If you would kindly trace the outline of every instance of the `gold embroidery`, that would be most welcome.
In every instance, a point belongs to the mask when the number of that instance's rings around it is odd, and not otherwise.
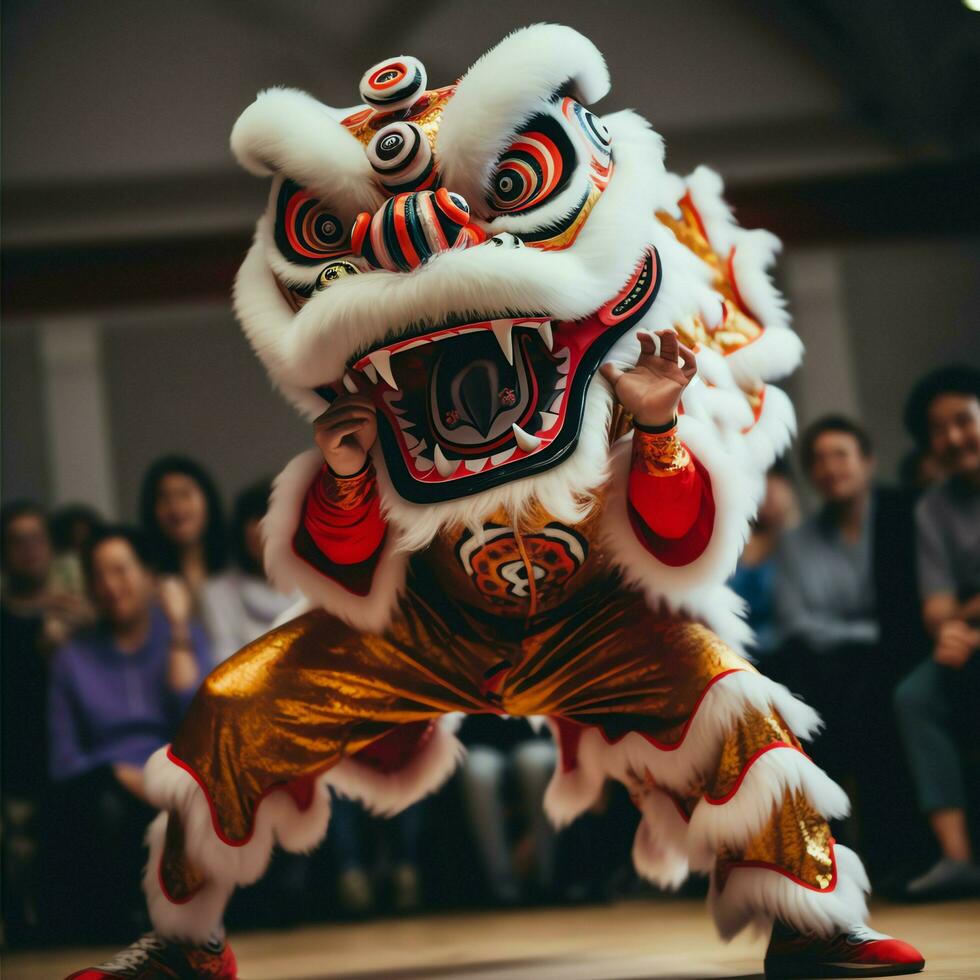
[[[662,434],[646,432],[638,428],[634,428],[632,447],[633,464],[649,475],[660,477],[669,477],[683,471],[691,462],[690,454],[678,437],[674,428]]]

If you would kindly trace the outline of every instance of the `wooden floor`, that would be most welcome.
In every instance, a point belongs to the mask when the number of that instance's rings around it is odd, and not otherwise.
[[[698,978],[761,980],[762,941],[742,938],[725,947],[715,936],[702,903],[689,901],[632,901],[615,905],[430,916],[347,925],[327,925],[274,933],[253,933],[232,937],[243,980],[506,980],[691,980]],[[978,980],[980,976],[980,901],[918,907],[879,905],[874,909],[873,924],[880,930],[901,936],[921,948],[928,960],[925,975],[936,980]],[[6,954],[2,962],[2,980],[58,980],[72,970],[99,960],[108,950],[59,951]]]

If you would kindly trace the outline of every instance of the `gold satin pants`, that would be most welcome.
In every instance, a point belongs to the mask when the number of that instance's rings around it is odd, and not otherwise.
[[[754,669],[701,624],[651,612],[642,598],[614,581],[598,581],[557,610],[524,621],[490,617],[439,596],[437,604],[410,585],[390,628],[380,635],[362,633],[322,610],[312,611],[254,641],[216,669],[203,683],[172,745],[172,757],[193,774],[208,795],[218,833],[229,843],[247,840],[259,801],[267,791],[322,773],[404,725],[423,724],[449,712],[540,715],[601,728],[610,739],[636,731],[667,744],[680,742],[687,721],[713,679],[729,671]],[[817,883],[830,869],[829,829],[803,798],[786,798],[767,828],[739,854],[723,854],[723,860],[775,860],[799,878]],[[725,741],[716,773],[701,790],[716,797],[728,792],[754,751],[776,739],[799,746],[778,715],[745,716]],[[161,872],[168,893],[179,901],[201,881],[183,857],[183,830],[176,814],[171,814]],[[676,802],[689,811],[699,797]]]

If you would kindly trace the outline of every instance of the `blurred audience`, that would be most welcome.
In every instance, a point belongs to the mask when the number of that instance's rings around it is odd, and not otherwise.
[[[927,376],[913,390],[907,402],[904,422],[920,447],[933,455],[949,477],[925,492],[917,508],[919,575],[923,618],[934,643],[932,655],[917,666],[900,685],[895,694],[895,705],[917,790],[919,804],[941,849],[939,862],[907,886],[908,896],[920,900],[980,893],[980,869],[974,859],[968,824],[963,745],[975,744],[980,693],[980,553],[980,372],[966,367],[946,367]]]
[[[463,721],[459,736],[468,751],[461,768],[460,778],[467,814],[479,850],[492,899],[500,905],[513,905],[526,898],[528,886],[532,897],[542,898],[551,894],[553,887],[554,833],[544,813],[543,798],[556,763],[557,749],[545,731],[537,736],[526,719],[502,719],[493,715],[472,715]],[[508,819],[508,809],[516,811],[516,820]],[[508,808],[509,798],[514,798],[516,806]],[[517,827],[514,835],[508,832],[515,823]]]
[[[390,886],[390,909],[401,914],[416,911],[422,904],[422,891],[419,864],[419,847],[428,800],[423,799],[392,817],[380,818],[368,813],[361,805],[333,792],[330,828],[327,838],[327,845],[335,863],[337,900],[341,912],[348,915],[365,915],[377,908],[375,880],[383,877],[388,879]]]
[[[72,833],[54,836],[52,846],[64,845],[60,866],[72,871],[59,877],[65,892],[51,896],[54,910],[68,909],[83,938],[99,937],[108,922],[118,927],[138,908],[138,871],[142,862],[142,837],[154,812],[143,799],[142,767],[152,753],[170,740],[210,661],[202,631],[191,620],[191,597],[185,586],[174,577],[158,589],[145,536],[134,528],[108,527],[95,532],[84,554],[83,568],[98,615],[97,624],[79,632],[56,653],[51,665],[48,702],[49,772],[54,785],[54,824],[71,827]]]
[[[300,598],[299,594],[283,595],[268,583],[263,570],[261,520],[265,515],[271,490],[271,481],[266,480],[247,488],[238,495],[234,505],[230,533],[230,542],[233,567],[224,573],[208,580],[203,587],[202,610],[215,663],[221,662],[270,629],[278,618]]]
[[[202,466],[186,457],[171,454],[154,462],[144,476],[140,494],[141,523],[146,532],[160,573],[179,575],[189,588],[193,597],[196,612],[200,613],[204,589],[208,580],[222,572],[226,566],[227,544],[222,503],[214,482]]]
[[[776,650],[775,583],[776,551],[784,533],[798,525],[800,518],[798,499],[789,467],[785,460],[780,460],[766,474],[765,493],[736,570],[729,583],[732,589],[746,602],[748,622],[755,634],[754,652],[762,658],[772,654]]]
[[[3,782],[2,816],[3,918],[7,934],[15,939],[35,933],[39,925],[39,869],[42,810],[47,786],[46,696],[49,654],[75,627],[91,619],[91,611],[84,599],[57,586],[52,575],[53,549],[46,516],[40,508],[26,501],[7,503],[0,516],[0,549],[4,576],[0,602],[0,726],[0,760]]]
[[[82,567],[82,554],[93,535],[103,524],[101,516],[88,505],[75,503],[62,506],[52,513],[49,523],[55,555],[52,565],[52,581],[56,587],[73,594],[84,595],[85,585]]]
[[[941,465],[928,447],[917,446],[909,451],[901,460],[898,470],[899,485],[914,496],[918,496],[926,490],[945,479],[945,473]]]
[[[813,745],[813,755],[834,779],[851,787],[858,819],[838,832],[860,846],[872,872],[894,868],[889,856],[896,828],[889,809],[904,783],[894,750],[896,739],[889,695],[903,672],[922,655],[925,641],[917,612],[913,502],[908,493],[874,485],[875,463],[870,437],[858,424],[842,416],[828,416],[813,423],[802,436],[801,451],[805,473],[822,502],[819,512],[785,535],[778,550],[775,594],[780,650],[772,664],[772,673],[802,696],[823,715],[827,727]]]

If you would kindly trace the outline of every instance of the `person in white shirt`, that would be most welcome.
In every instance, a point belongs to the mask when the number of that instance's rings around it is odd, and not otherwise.
[[[262,562],[262,541],[260,523],[266,512],[271,485],[269,481],[263,481],[241,491],[235,502],[231,528],[232,565],[227,571],[206,581],[201,596],[203,618],[210,637],[215,666],[271,628],[278,617],[298,599],[298,594],[285,595],[275,590],[265,577]]]

